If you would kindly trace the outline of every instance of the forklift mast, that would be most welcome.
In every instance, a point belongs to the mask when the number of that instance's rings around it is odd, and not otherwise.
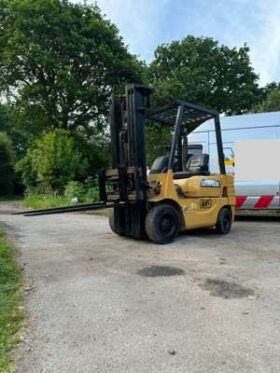
[[[138,85],[130,85],[126,87],[126,92],[125,96],[112,96],[111,113],[111,137],[112,159],[112,164],[113,168],[124,167],[135,167],[142,170],[142,172],[146,175],[145,135],[145,117],[146,111],[149,107],[149,99],[151,91],[149,87]]]
[[[113,169],[103,173],[100,182],[100,196],[102,201],[114,201],[114,225],[117,231],[125,235],[130,235],[136,238],[140,238],[144,236],[144,225],[147,208],[147,187],[146,164],[145,141],[145,114],[150,105],[151,88],[139,85],[130,85],[126,87],[125,96],[113,96],[111,106],[111,137],[112,163]]]

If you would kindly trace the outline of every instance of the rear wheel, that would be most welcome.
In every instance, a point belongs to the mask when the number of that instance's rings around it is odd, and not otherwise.
[[[181,226],[181,220],[179,214],[175,208],[169,205],[165,204],[161,204],[154,207],[148,212],[145,222],[145,227],[146,233],[149,239],[154,242],[162,244],[166,244],[172,242],[177,236],[180,230]]]
[[[232,217],[231,210],[227,207],[223,207],[220,211],[218,217],[218,219],[216,225],[217,232],[220,234],[228,234],[231,230],[232,221]]]

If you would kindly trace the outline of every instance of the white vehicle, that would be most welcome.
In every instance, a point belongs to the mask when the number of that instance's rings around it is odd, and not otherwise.
[[[224,145],[225,164],[228,173],[233,173],[235,176],[235,183],[237,199],[236,205],[237,209],[251,209],[258,210],[269,209],[280,210],[280,112],[273,112],[269,113],[262,113],[241,115],[225,117],[221,117],[222,136]],[[197,144],[202,145],[201,153],[208,153],[210,159],[209,164],[210,172],[214,173],[218,167],[216,149],[216,141],[215,134],[211,129],[211,123],[208,121],[203,124],[192,133],[191,138],[190,146]]]

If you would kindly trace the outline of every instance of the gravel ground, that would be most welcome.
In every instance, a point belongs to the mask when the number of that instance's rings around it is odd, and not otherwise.
[[[26,281],[25,295],[28,318],[24,341],[16,354],[19,373],[45,372],[54,373],[102,372],[161,373],[278,373],[280,364],[280,220],[242,220],[235,223],[231,235],[218,237],[213,230],[201,230],[182,235],[172,244],[163,246],[116,236],[109,229],[106,217],[81,214],[71,214],[35,217],[25,217],[6,214],[2,211],[0,223],[5,225],[20,251],[19,260],[24,270]]]

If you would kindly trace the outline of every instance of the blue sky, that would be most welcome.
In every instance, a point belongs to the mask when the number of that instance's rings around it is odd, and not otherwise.
[[[251,60],[256,72],[260,75],[260,83],[263,85],[273,80],[280,81],[280,0],[96,0],[97,4],[110,20],[117,25],[130,51],[148,62],[152,60],[154,50],[158,44],[169,42],[176,39],[180,39],[189,34],[197,36],[210,36],[231,47],[235,46],[240,47],[246,42],[250,48]],[[95,0],[88,0],[87,3],[95,3]]]

